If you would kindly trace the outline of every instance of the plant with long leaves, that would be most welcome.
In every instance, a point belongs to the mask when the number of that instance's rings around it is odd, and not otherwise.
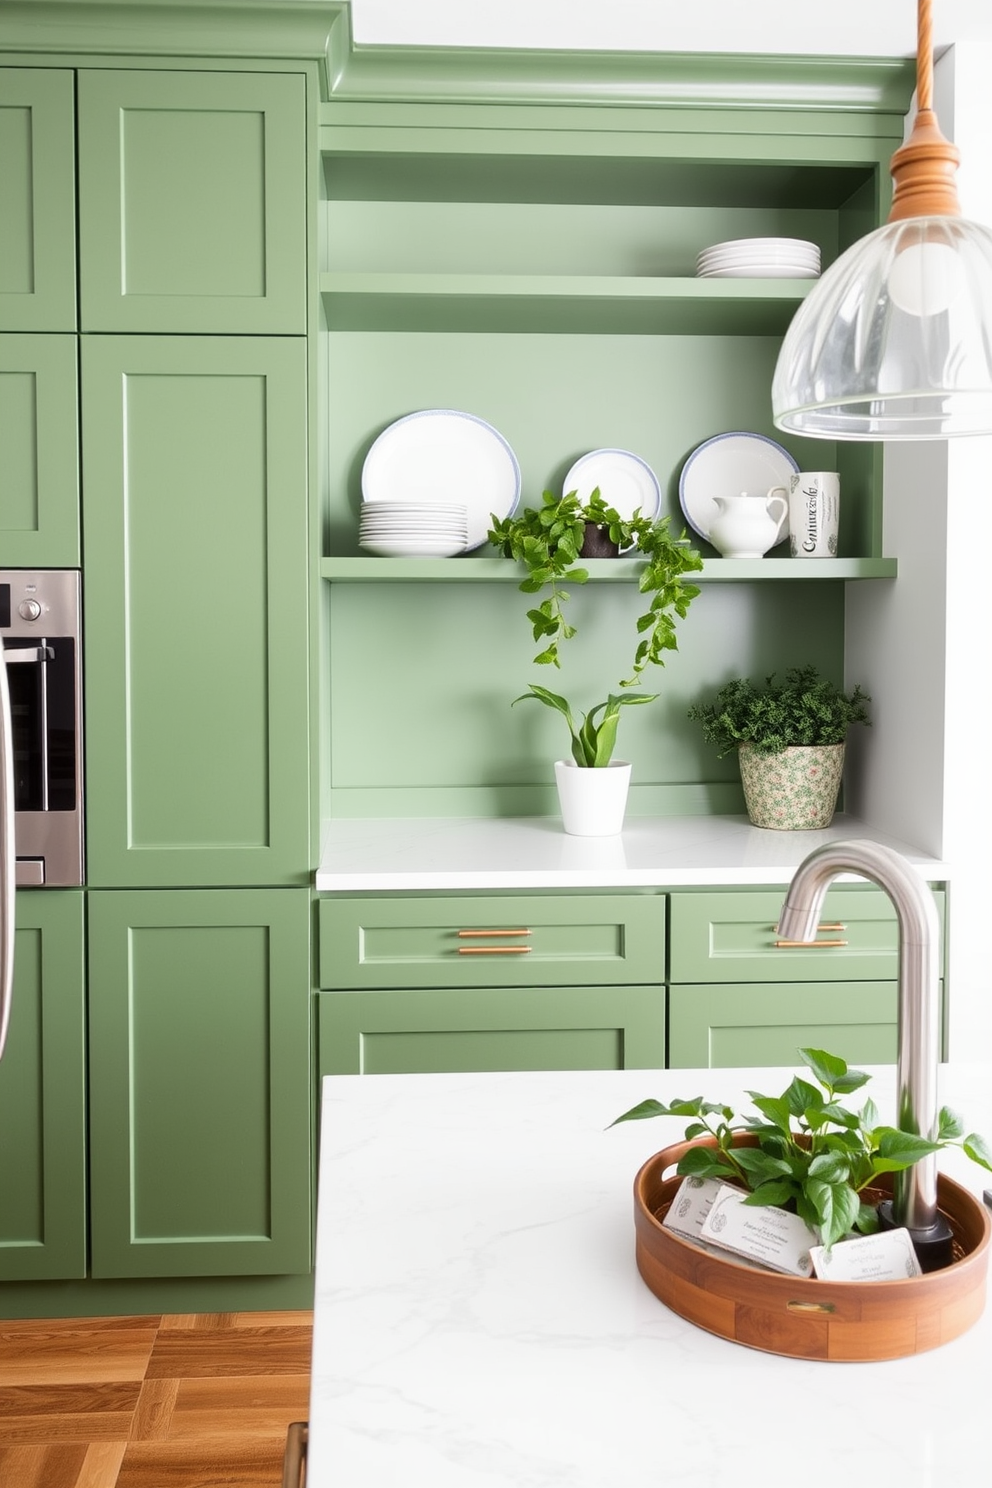
[[[807,1048],[797,1051],[821,1088],[797,1075],[779,1097],[748,1091],[759,1115],[736,1118],[732,1108],[697,1097],[665,1103],[646,1099],[611,1123],[665,1116],[689,1117],[685,1140],[712,1138],[712,1144],[692,1146],[677,1164],[678,1175],[717,1179],[749,1190],[746,1205],[789,1208],[820,1233],[821,1243],[829,1247],[854,1230],[868,1235],[880,1227],[876,1206],[861,1197],[882,1174],[904,1171],[928,1155],[956,1146],[982,1167],[992,1172],[992,1149],[978,1133],[967,1134],[960,1118],[946,1106],[939,1113],[936,1132],[931,1139],[879,1122],[879,1113],[870,1098],[859,1111],[850,1111],[837,1099],[863,1087],[871,1077],[825,1051]],[[755,1146],[734,1145],[737,1134],[748,1133],[757,1141]]]
[[[609,764],[614,751],[621,708],[627,705],[644,704],[654,701],[657,696],[642,693],[610,694],[606,702],[597,704],[584,715],[581,725],[577,725],[567,700],[563,697],[535,684],[531,684],[530,691],[514,699],[514,703],[534,698],[564,715],[571,735],[571,749],[573,760],[581,767],[604,767]]]

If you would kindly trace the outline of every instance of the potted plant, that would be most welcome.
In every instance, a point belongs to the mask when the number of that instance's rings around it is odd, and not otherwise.
[[[871,1076],[849,1066],[841,1057],[810,1047],[797,1051],[818,1085],[797,1075],[779,1097],[749,1092],[758,1115],[737,1118],[730,1107],[698,1097],[664,1104],[648,1099],[623,1114],[613,1124],[665,1115],[689,1118],[684,1137],[691,1144],[676,1166],[678,1175],[717,1179],[748,1190],[747,1205],[789,1208],[820,1234],[821,1243],[828,1248],[855,1230],[867,1235],[880,1229],[877,1192],[880,1176],[905,1170],[929,1155],[955,1145],[986,1170],[992,1171],[992,1149],[978,1133],[966,1135],[960,1118],[946,1106],[939,1113],[937,1134],[933,1140],[882,1123],[870,1097],[859,1111],[850,1110],[837,1099],[864,1087]],[[751,1139],[754,1145],[739,1145],[742,1135]]]
[[[629,673],[618,682],[619,689],[637,688],[648,665],[664,666],[666,651],[677,650],[676,619],[684,617],[699,588],[683,576],[703,568],[700,555],[670,533],[668,516],[652,522],[638,513],[627,519],[603,501],[598,488],[583,502],[574,491],[558,496],[544,491],[541,505],[493,522],[488,539],[507,557],[522,563],[527,571],[518,589],[529,596],[549,591],[527,615],[540,648],[534,664],[560,668],[560,644],[576,635],[576,628],[566,621],[563,608],[570,596],[563,583],[585,584],[591,576],[579,558],[629,553],[645,561],[636,576],[639,593],[651,597],[636,622],[637,641]],[[658,695],[624,691],[613,692],[576,719],[567,698],[533,683],[514,703],[532,698],[562,714],[571,734],[571,760],[556,761],[555,769],[565,829],[575,835],[612,835],[621,829],[630,774],[630,763],[613,759],[621,707],[652,702]]]
[[[719,758],[737,749],[748,816],[754,826],[797,831],[825,827],[832,820],[842,775],[847,731],[854,723],[869,725],[868,706],[872,698],[858,685],[849,693],[818,674],[813,664],[788,669],[780,682],[772,673],[761,687],[745,677],[732,680],[721,688],[712,702],[692,705],[687,716],[701,724],[705,740],[717,747]]]

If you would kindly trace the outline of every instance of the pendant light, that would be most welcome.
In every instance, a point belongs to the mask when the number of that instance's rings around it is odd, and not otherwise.
[[[910,440],[992,433],[992,230],[961,218],[955,179],[960,152],[942,135],[932,106],[933,69],[930,0],[918,0],[917,114],[909,140],[892,156],[891,169],[895,190],[887,224],[854,244],[822,275],[795,316],[784,338],[772,385],[773,422],[780,429],[809,436],[843,440]]]

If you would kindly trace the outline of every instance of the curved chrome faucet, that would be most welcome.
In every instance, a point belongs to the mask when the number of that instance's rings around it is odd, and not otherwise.
[[[785,939],[814,941],[825,893],[832,880],[841,872],[853,872],[871,880],[887,894],[896,909],[899,933],[897,1095],[898,1125],[904,1130],[932,1139],[937,1125],[937,1079],[939,1052],[939,924],[934,897],[920,873],[903,857],[892,849],[867,841],[856,840],[827,844],[810,853],[795,873],[787,893],[777,930]],[[946,1222],[937,1212],[936,1159],[932,1154],[894,1177],[892,1220],[913,1232],[914,1242],[932,1235],[934,1243],[942,1243]]]

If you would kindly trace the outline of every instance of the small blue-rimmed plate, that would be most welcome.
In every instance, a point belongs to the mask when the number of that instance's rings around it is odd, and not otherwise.
[[[562,494],[577,492],[579,499],[585,502],[597,487],[604,502],[615,509],[621,517],[629,520],[637,512],[651,521],[660,511],[661,491],[657,477],[647,462],[635,454],[619,449],[605,448],[589,452],[576,461],[566,475]]]
[[[787,450],[768,437],[748,432],[732,431],[706,440],[693,451],[684,463],[679,480],[679,499],[686,520],[696,533],[709,541],[712,524],[718,515],[716,498],[737,496],[743,493],[753,496],[765,496],[772,487],[781,486],[788,493],[791,475],[800,468]],[[787,512],[781,520],[775,544],[785,539],[788,529]]]

